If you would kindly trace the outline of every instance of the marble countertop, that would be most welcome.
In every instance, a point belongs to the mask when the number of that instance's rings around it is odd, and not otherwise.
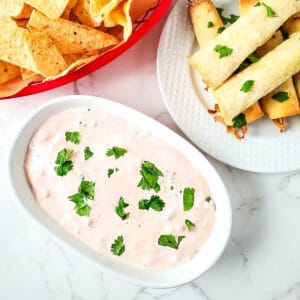
[[[23,299],[64,300],[110,300],[127,299],[144,300],[159,299],[163,300],[198,299],[224,300],[228,299],[257,300],[263,299],[284,300],[300,299],[300,188],[300,171],[286,174],[267,175],[244,172],[227,166],[208,157],[226,184],[232,202],[233,212],[233,227],[231,239],[221,259],[205,275],[190,283],[173,289],[157,290],[134,286],[115,279],[104,273],[97,267],[78,254],[74,253],[55,241],[41,228],[33,222],[15,206],[14,196],[7,191],[8,177],[6,169],[9,146],[24,119],[35,109],[55,96],[74,94],[84,94],[105,97],[129,106],[143,112],[174,130],[180,132],[169,115],[160,95],[156,77],[155,63],[158,40],[163,25],[163,21],[139,43],[120,57],[100,70],[76,82],[48,92],[25,98],[0,102],[0,163],[1,167],[0,178],[0,198],[1,208],[0,231],[1,242],[0,251],[0,299],[11,300]]]

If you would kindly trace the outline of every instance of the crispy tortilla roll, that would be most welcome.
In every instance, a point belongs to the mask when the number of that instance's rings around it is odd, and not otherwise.
[[[270,119],[277,119],[296,115],[300,113],[299,103],[298,98],[293,82],[292,78],[289,78],[286,82],[282,84],[276,89],[266,96],[262,98],[261,103],[263,109]]]
[[[2,61],[0,61],[0,84],[1,84],[19,76],[20,74],[20,68],[16,66],[6,62]]]
[[[46,77],[56,75],[63,71],[67,67],[65,62],[59,51],[51,39],[47,34],[38,32],[30,32],[24,28],[20,28],[9,18],[3,16],[0,20],[0,38],[2,42],[0,44],[0,59],[13,64],[32,71]]]
[[[260,102],[263,110],[268,116],[271,119],[276,119],[283,118],[299,114],[300,113],[299,102],[298,98],[292,78],[290,78],[282,84],[277,88],[266,96],[262,98]],[[261,57],[275,48],[281,43],[283,42],[283,37],[281,32],[277,31],[275,34],[266,44],[256,51],[257,56]],[[278,101],[274,99],[274,95],[279,95],[277,94],[283,92],[288,94],[288,99],[283,102]]]
[[[48,18],[44,15],[37,11],[33,11],[27,27],[42,31],[47,34],[51,37],[62,54],[77,53],[84,53],[91,52],[112,46],[116,45],[119,41],[117,38],[107,33],[67,20],[63,19],[59,19],[53,20]]]
[[[63,13],[67,6],[69,2],[69,0],[46,0],[48,1],[42,0],[25,0],[25,3],[29,4],[29,5],[38,10],[44,14],[48,17],[52,19],[56,19],[60,17]]]
[[[271,120],[292,116],[300,113],[299,108],[299,102],[297,94],[294,85],[293,81],[290,77],[287,81],[282,84],[275,90],[270,93],[266,96],[262,98],[260,102],[263,110]],[[267,43],[257,49],[255,53],[257,57],[262,57],[266,54],[271,51],[283,42],[283,37],[281,32],[279,29],[272,37]],[[257,3],[256,0],[239,0],[240,10],[244,13],[252,6],[253,6]],[[288,99],[283,102],[277,101],[273,96],[283,92],[288,94]],[[289,22],[289,19],[284,25]]]
[[[223,115],[226,124],[230,125],[234,117],[238,115],[261,98],[269,93],[292,76],[300,71],[300,33],[295,33],[288,39],[263,57],[257,62],[251,65],[241,72],[229,79],[226,83],[213,92]]]
[[[64,10],[63,15],[62,13],[61,18],[68,19],[70,18],[70,15],[72,10],[72,8],[73,10],[76,5],[78,1],[76,0],[69,0],[69,1],[65,9]]]
[[[223,22],[220,16],[211,0],[195,0],[190,4],[189,11],[194,30],[196,38],[200,47],[203,47],[215,39],[218,34],[217,29],[224,26]]]
[[[296,32],[299,32],[300,30],[300,18],[292,18],[288,20],[283,26],[284,30],[289,34],[287,35],[290,35]]]
[[[240,17],[237,21],[226,29],[205,47],[196,52],[190,59],[191,64],[202,76],[207,85],[214,89],[218,88],[226,79],[228,79],[244,60],[260,46],[270,39],[277,29],[291,16],[300,10],[300,1],[292,0],[273,0],[265,2],[259,6],[251,7],[244,16]],[[273,16],[265,5],[268,6],[274,14]]]
[[[218,34],[218,28],[225,26],[219,14],[211,0],[198,0],[192,2],[189,9],[190,15],[193,25],[194,30],[199,46],[203,47],[215,38]],[[264,115],[263,111],[262,111],[258,102],[248,108],[244,113],[247,123],[250,123],[258,119]]]

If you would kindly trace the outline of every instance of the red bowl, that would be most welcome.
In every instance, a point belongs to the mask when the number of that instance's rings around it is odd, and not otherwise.
[[[136,22],[133,33],[127,41],[116,48],[104,54],[95,60],[69,73],[62,77],[44,82],[34,82],[29,85],[14,95],[7,97],[0,98],[0,100],[25,96],[31,95],[52,89],[56,88],[76,80],[95,71],[110,62],[117,57],[127,50],[142,38],[146,33],[150,31],[162,17],[166,12],[170,5],[173,0],[160,0],[157,5],[149,10],[143,17],[143,18]]]

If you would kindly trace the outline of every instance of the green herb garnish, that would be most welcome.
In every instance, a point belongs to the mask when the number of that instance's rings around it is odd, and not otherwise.
[[[229,18],[224,16],[223,17],[223,13],[224,9],[222,8],[217,8],[217,10],[222,20],[225,25],[229,23],[230,24],[232,24],[239,19],[239,16],[231,14]]]
[[[107,171],[107,176],[110,178],[112,174],[119,171],[119,169],[118,168],[114,168],[113,170],[113,168],[109,168]]]
[[[158,244],[161,246],[166,246],[177,250],[178,249],[181,242],[185,237],[186,236],[178,236],[178,239],[176,240],[175,236],[170,234],[168,235],[161,235],[158,240]]]
[[[281,91],[277,93],[272,96],[273,99],[277,100],[277,101],[282,103],[283,102],[287,101],[289,98],[289,94],[287,92]]]
[[[246,118],[245,119],[245,114],[241,113],[241,114],[237,116],[232,119],[234,129],[235,128],[240,128],[246,125],[247,125]]]
[[[123,254],[125,252],[125,248],[123,236],[118,236],[114,241],[114,242],[111,246],[111,252],[115,255],[119,256]]]
[[[189,210],[193,207],[194,203],[194,195],[195,191],[194,188],[188,188],[188,187],[184,189],[183,194],[183,201],[184,211],[188,211]]]
[[[186,219],[185,222],[186,228],[187,226],[188,231],[192,231],[196,226],[195,224],[190,221],[191,220]]]
[[[225,45],[216,45],[214,49],[215,52],[219,53],[219,58],[221,58],[231,55],[233,51],[233,49],[228,47]]]
[[[93,156],[95,154],[91,151],[90,147],[85,147],[84,152],[84,156],[85,160],[87,160]]]
[[[213,22],[209,21],[207,25],[208,28],[210,28],[214,26]]]
[[[225,27],[220,27],[217,29],[217,33],[222,33],[225,29]]]
[[[56,161],[54,162],[58,165],[54,167],[56,174],[59,176],[63,176],[67,175],[67,173],[73,169],[73,165],[72,161],[68,160],[70,156],[70,152],[65,149],[62,149],[57,155]]]
[[[254,80],[248,80],[244,82],[240,90],[240,91],[245,92],[243,93],[249,92],[249,91],[253,85],[254,84]]]
[[[129,206],[129,204],[125,202],[123,197],[120,197],[118,204],[119,205],[115,207],[115,211],[119,217],[123,220],[125,220],[129,218],[129,214],[131,213],[124,213],[123,209]]]
[[[261,6],[264,6],[266,8],[267,16],[268,17],[275,17],[276,15],[276,14],[272,8],[263,2],[257,2],[255,6],[255,7],[263,5]]]
[[[209,203],[211,200],[211,196],[207,196],[205,200],[205,201]]]
[[[144,161],[140,169],[140,174],[142,178],[138,184],[137,186],[143,188],[141,189],[148,190],[152,189],[156,192],[160,192],[160,186],[158,182],[159,177],[164,176],[162,172],[152,163],[148,161]]]
[[[78,145],[80,142],[80,133],[78,132],[66,132],[65,134],[65,138],[67,142],[69,141],[73,143]]]
[[[78,215],[83,216],[89,216],[90,210],[90,206],[85,202],[89,199],[90,200],[94,200],[94,194],[95,182],[87,181],[82,181],[79,187],[78,188],[78,193],[75,194],[68,197],[69,200],[75,203],[75,205],[74,209]]]
[[[126,154],[127,152],[127,150],[126,149],[115,146],[113,147],[112,148],[107,150],[106,155],[106,156],[111,157],[109,156],[114,156],[115,158],[116,159],[117,159]]]
[[[139,209],[144,210],[148,210],[151,208],[156,211],[162,211],[165,205],[164,201],[157,195],[152,195],[150,199],[144,199],[139,201]]]

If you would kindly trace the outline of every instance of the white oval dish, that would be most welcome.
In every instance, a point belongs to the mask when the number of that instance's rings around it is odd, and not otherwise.
[[[218,259],[224,250],[230,235],[232,215],[229,197],[222,181],[215,170],[203,155],[194,147],[181,137],[169,129],[145,115],[132,109],[106,99],[88,96],[75,96],[71,95],[54,99],[39,109],[27,120],[17,136],[12,146],[9,159],[9,171],[11,186],[21,207],[27,212],[30,217],[49,231],[62,242],[83,255],[98,265],[104,270],[128,282],[138,285],[147,287],[164,288],[178,286],[194,279],[206,272]],[[206,179],[216,206],[216,216],[214,228],[208,240],[197,254],[187,263],[168,269],[144,269],[135,267],[119,262],[112,257],[108,257],[100,254],[90,248],[65,231],[59,225],[43,212],[35,200],[24,173],[24,160],[29,142],[35,132],[48,118],[61,111],[76,107],[98,108],[109,112],[117,116],[123,117],[143,130],[150,130],[156,135],[181,152],[187,157],[192,157],[195,168],[199,169]]]

